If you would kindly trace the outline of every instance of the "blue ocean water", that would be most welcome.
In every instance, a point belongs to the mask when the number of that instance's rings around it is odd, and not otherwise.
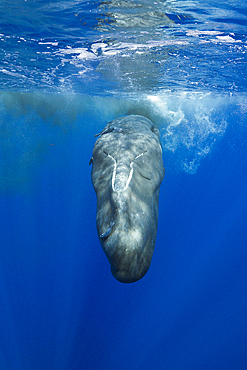
[[[246,370],[247,366],[247,135],[247,8],[243,1],[160,1],[83,1],[9,0],[0,3],[0,76],[1,80],[0,105],[0,370],[86,370],[90,369],[147,370]],[[160,129],[166,173],[160,190],[159,224],[155,251],[150,269],[143,279],[133,284],[121,284],[112,277],[108,263],[99,243],[96,230],[96,197],[91,182],[89,162],[97,133],[113,118],[134,113],[149,117]]]

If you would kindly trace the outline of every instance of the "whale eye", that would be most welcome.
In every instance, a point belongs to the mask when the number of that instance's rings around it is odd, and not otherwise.
[[[148,180],[150,180],[152,179],[144,175],[139,171],[138,171],[140,175],[144,178]]]

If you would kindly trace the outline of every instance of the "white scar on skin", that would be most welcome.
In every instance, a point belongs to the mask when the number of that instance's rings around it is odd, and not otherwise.
[[[121,191],[125,191],[127,189],[132,178],[133,172],[133,162],[144,154],[144,152],[134,158],[134,159],[130,164],[130,172],[125,186],[123,190]],[[115,189],[115,183],[117,167],[117,162],[114,157],[107,153],[104,154],[107,154],[114,162],[114,168],[112,178],[112,189],[114,192],[118,190]]]
[[[114,186],[116,174],[117,167],[117,163],[114,157],[113,158],[110,154],[106,154],[114,161],[114,168],[112,178],[112,187],[113,191],[115,191],[115,187]]]

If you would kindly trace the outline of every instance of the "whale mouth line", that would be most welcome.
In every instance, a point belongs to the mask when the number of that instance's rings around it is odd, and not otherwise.
[[[115,186],[117,170],[117,160],[111,155],[105,151],[103,151],[104,153],[114,161],[114,167],[112,177],[112,188],[113,192],[124,192],[128,187],[132,178],[133,174],[133,164],[135,160],[144,155],[147,151],[147,150],[143,152],[135,157],[133,161],[131,161],[130,166],[130,170],[129,175],[127,179],[126,183],[123,189],[118,189],[119,186]]]
[[[100,235],[100,239],[102,239],[104,241],[110,236],[112,229],[115,223],[113,220],[111,223],[110,221],[110,225],[109,227],[105,232]]]

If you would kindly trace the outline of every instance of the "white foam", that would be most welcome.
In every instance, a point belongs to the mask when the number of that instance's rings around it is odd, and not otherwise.
[[[243,41],[239,40],[236,40],[228,35],[226,36],[216,36],[216,38],[222,42],[231,43],[238,43]]]
[[[47,45],[58,46],[58,42],[39,42],[39,44],[43,45]]]
[[[77,57],[77,59],[82,60],[88,60],[97,58],[97,54],[96,56],[93,52],[87,50],[89,49],[86,48],[70,48],[66,49],[60,49],[58,50],[60,51],[55,54],[65,55],[78,54]],[[68,61],[71,62],[71,60]],[[65,60],[64,58],[63,60]]]
[[[100,42],[92,44],[90,51],[86,48],[72,48],[60,49],[56,54],[65,55],[77,54],[77,60],[87,60],[94,59],[98,58],[111,57],[124,52],[126,50],[135,52],[140,53],[146,50],[146,49],[150,49],[158,47],[162,47],[176,45],[188,45],[189,43],[184,40],[174,40],[154,41],[150,40],[149,42],[145,43],[133,43],[121,42],[110,45],[105,44],[107,43]],[[98,50],[101,50],[101,54],[98,56]]]
[[[85,59],[86,60],[90,59],[94,59],[98,57],[93,53],[86,50],[88,49],[83,49],[85,50],[82,50],[80,54],[76,57],[81,60]]]
[[[0,69],[0,73],[1,72],[5,74],[10,75],[14,77],[22,78],[26,78],[26,76],[24,75],[22,75],[16,72],[5,70],[7,69]]]
[[[219,31],[210,30],[212,31],[207,30],[209,31],[190,30],[185,34],[188,36],[194,36],[196,37],[200,35],[209,35],[211,36],[216,35],[214,36],[218,35],[220,35],[223,33]]]
[[[59,49],[59,52],[63,54],[79,54],[83,52],[83,51],[88,49],[84,48],[74,48],[68,47],[70,48],[63,49]]]
[[[164,95],[147,96],[148,101],[152,103],[154,112],[163,117],[163,122],[160,127],[161,139],[164,151],[173,152],[176,157],[180,157],[180,168],[186,172],[191,174],[195,173],[202,160],[211,150],[216,141],[222,137],[227,127],[227,123],[223,116],[222,112],[227,104],[226,99],[213,96],[209,93],[198,93],[191,94],[182,93],[174,99],[174,96],[168,94]],[[219,110],[221,113],[221,118],[216,117]]]
[[[107,48],[107,44],[106,43],[98,42],[99,43],[95,43],[91,45],[91,48],[94,53],[96,53],[99,49],[104,50]]]

